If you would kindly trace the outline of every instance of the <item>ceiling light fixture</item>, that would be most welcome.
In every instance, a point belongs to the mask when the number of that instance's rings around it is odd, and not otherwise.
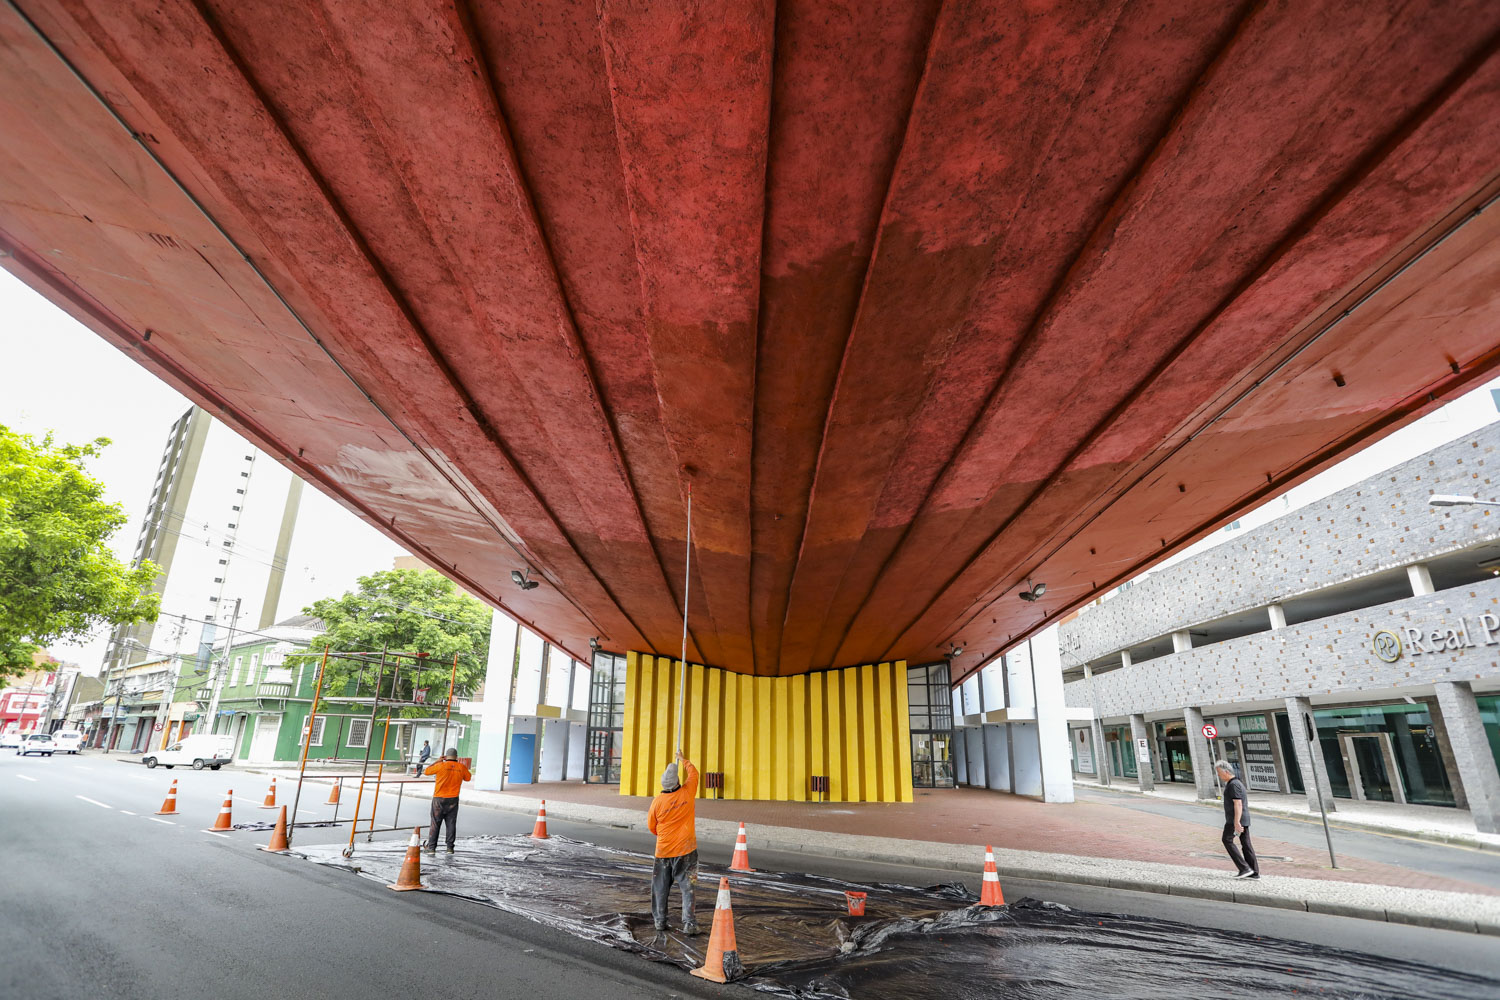
[[[601,643],[598,637],[590,637],[589,642],[590,650],[596,653],[600,651],[601,647]]]
[[[513,570],[510,575],[512,580],[521,590],[526,591],[534,589],[539,585],[539,581],[529,579],[530,570],[529,566],[524,573],[519,570]]]
[[[1034,602],[1045,594],[1047,588],[1045,583],[1034,583],[1028,578],[1029,589],[1020,592],[1019,597],[1023,600],[1029,602]]]

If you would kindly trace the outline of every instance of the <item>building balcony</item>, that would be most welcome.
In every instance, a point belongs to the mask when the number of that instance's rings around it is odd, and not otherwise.
[[[262,684],[293,684],[293,673],[290,668],[278,667],[265,668]]]
[[[256,700],[285,700],[291,696],[292,686],[291,682],[280,682],[264,681],[257,685],[256,694]]]

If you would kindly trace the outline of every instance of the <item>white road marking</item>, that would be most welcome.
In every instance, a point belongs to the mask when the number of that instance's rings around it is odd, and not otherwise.
[[[209,831],[205,830],[204,833],[208,835],[219,837],[225,839],[233,839],[226,834]]]
[[[121,809],[122,814],[132,816],[138,815],[130,811]]]
[[[172,821],[162,819],[155,817],[144,817],[151,821],[152,821],[167,825],[177,825]]]
[[[80,795],[75,795],[75,797],[83,801],[108,809],[112,809],[113,807],[93,799]]]
[[[16,777],[20,778],[28,781],[35,782],[39,779],[25,775],[21,774],[17,774]]]

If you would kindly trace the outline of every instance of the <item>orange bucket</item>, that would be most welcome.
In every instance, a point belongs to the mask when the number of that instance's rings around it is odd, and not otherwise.
[[[863,916],[865,913],[865,907],[867,896],[867,892],[857,891],[846,891],[845,894],[848,912],[849,916]]]

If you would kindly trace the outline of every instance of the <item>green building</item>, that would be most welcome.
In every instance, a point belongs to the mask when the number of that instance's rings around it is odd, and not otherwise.
[[[256,632],[237,636],[231,647],[214,651],[222,660],[219,675],[219,699],[213,732],[234,734],[236,760],[248,763],[295,763],[300,757],[315,690],[319,661],[309,643],[322,632],[321,621],[298,615]],[[386,721],[384,707],[373,725],[368,717],[369,700],[341,700],[324,691],[308,752],[308,761],[364,758],[368,749],[370,759],[414,759],[424,740],[431,741],[434,757],[442,751],[443,718],[396,718]],[[455,711],[449,718],[450,743],[457,745],[461,756],[473,756],[478,744],[478,727],[469,716]],[[196,701],[207,707],[212,701],[212,692],[206,688],[198,691]]]

